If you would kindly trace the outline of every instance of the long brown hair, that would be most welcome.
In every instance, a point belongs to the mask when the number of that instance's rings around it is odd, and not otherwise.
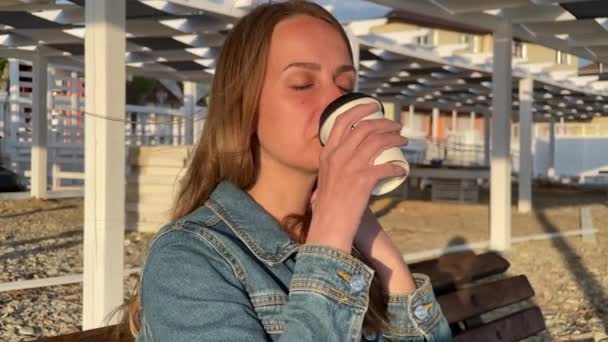
[[[258,175],[258,154],[259,144],[254,131],[256,123],[258,105],[263,82],[272,34],[275,26],[284,19],[297,15],[307,15],[327,22],[341,35],[347,44],[351,58],[353,56],[347,36],[339,22],[321,6],[311,2],[300,0],[293,0],[284,2],[260,5],[240,19],[227,36],[218,60],[211,90],[208,114],[200,139],[196,145],[185,174],[180,183],[180,188],[172,210],[171,220],[175,221],[190,213],[203,204],[220,181],[228,180],[241,189],[246,190],[253,186]],[[370,292],[370,303],[363,322],[364,332],[378,334],[386,330],[388,321],[386,306],[379,278],[375,275],[372,281]],[[304,243],[313,216],[310,207],[304,215],[291,214],[280,221],[282,226],[297,243]],[[129,324],[132,334],[137,335],[140,329],[139,324],[140,315],[138,285],[135,292],[127,304],[127,314],[123,316],[123,323]],[[354,250],[353,255],[372,267],[358,252]]]

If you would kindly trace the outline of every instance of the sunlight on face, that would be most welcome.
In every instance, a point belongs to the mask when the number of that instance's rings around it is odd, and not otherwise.
[[[283,21],[276,26],[272,36],[265,77],[260,100],[257,132],[261,147],[261,159],[270,158],[288,167],[308,172],[316,172],[321,148],[317,138],[320,115],[327,105],[342,94],[352,91],[356,80],[355,71],[349,53],[347,43],[337,30],[322,20],[307,16],[296,16]]]

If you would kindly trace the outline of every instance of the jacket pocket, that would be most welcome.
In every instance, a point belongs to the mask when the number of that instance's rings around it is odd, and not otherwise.
[[[251,295],[250,298],[256,312],[265,330],[269,334],[279,334],[283,333],[285,326],[285,321],[282,315],[283,309],[288,300],[288,296],[284,293],[264,291]]]

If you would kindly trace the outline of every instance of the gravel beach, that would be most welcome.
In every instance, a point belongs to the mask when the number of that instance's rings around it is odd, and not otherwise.
[[[526,274],[536,292],[533,302],[540,306],[546,319],[547,330],[529,341],[600,341],[608,328],[608,203],[605,193],[584,191],[568,188],[535,188],[534,211],[529,214],[519,214],[513,208],[513,236],[525,236],[578,229],[580,220],[580,206],[587,206],[591,209],[594,226],[598,231],[595,242],[584,242],[577,236],[550,240],[519,242],[504,256],[512,263],[508,274]],[[62,199],[58,200],[24,200],[0,201],[0,283],[82,273],[83,199]],[[471,204],[455,202],[429,202],[424,193],[411,192],[412,198],[405,201],[395,197],[385,197],[373,201],[372,208],[385,228],[405,254],[444,247],[456,241],[477,242],[488,238],[488,218],[487,195],[482,193],[479,203]],[[30,341],[42,336],[52,336],[81,330],[81,283],[25,290],[0,292],[0,341]],[[140,267],[152,234],[128,232],[125,239],[125,268]],[[136,275],[125,277],[125,299],[138,281]]]

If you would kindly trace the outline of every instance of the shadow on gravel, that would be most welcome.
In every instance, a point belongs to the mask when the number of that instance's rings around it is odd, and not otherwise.
[[[48,212],[67,209],[71,209],[78,208],[78,206],[76,205],[67,205],[65,206],[57,207],[44,209],[40,209],[30,210],[30,211],[11,214],[2,215],[1,214],[0,219],[11,218],[19,217],[34,214],[40,212]]]
[[[82,236],[77,239],[73,240],[55,244],[48,246],[44,246],[36,247],[28,249],[20,249],[6,253],[0,254],[0,263],[8,259],[22,257],[29,255],[35,255],[33,254],[48,252],[68,248],[75,246],[82,245]]]
[[[54,239],[63,239],[67,238],[68,239],[77,236],[82,236],[84,230],[79,230],[66,231],[58,234],[26,240],[5,241],[1,242],[3,247],[14,247],[27,244],[38,243]]]
[[[573,276],[580,290],[584,295],[586,299],[590,304],[594,312],[602,321],[603,329],[608,331],[608,295],[608,290],[603,288],[602,285],[589,270],[584,263],[576,253],[575,249],[571,246],[565,238],[558,236],[551,239],[552,246],[561,254],[567,267]],[[535,210],[534,212],[546,233],[557,233],[558,229],[546,216],[542,210]],[[595,247],[601,248],[599,244]]]

